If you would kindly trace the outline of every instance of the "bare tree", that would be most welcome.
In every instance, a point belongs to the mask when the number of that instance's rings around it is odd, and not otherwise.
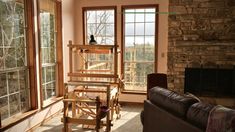
[[[96,18],[91,18],[93,12],[94,14],[94,11],[88,11],[87,14],[87,21],[92,20],[90,19],[94,19],[95,23],[91,24],[92,25],[87,26],[88,34],[87,34],[88,36],[93,35],[97,38],[99,37],[98,43],[101,44],[106,44],[107,41],[112,42],[113,44],[114,40],[115,39],[109,39],[111,38],[108,38],[112,36],[107,37],[108,31],[108,27],[112,26],[112,23],[111,23],[107,21],[113,18],[111,18],[114,14],[112,12],[108,11],[103,11],[98,14],[96,14]]]
[[[20,3],[20,1],[12,0],[0,0],[0,78],[0,92],[0,110],[2,115],[2,119],[4,119],[28,108],[27,96],[26,86],[22,86],[26,83],[25,73],[24,70],[19,71],[14,68],[21,67],[25,67],[25,36],[24,21],[25,23],[24,16],[24,10],[23,3]],[[11,96],[8,94],[11,93]],[[19,89],[20,86],[20,91]]]
[[[17,62],[22,61],[23,64],[19,64],[22,66],[24,63],[25,52],[24,37],[25,37],[24,30],[24,10],[22,6],[20,4],[22,3],[17,3],[14,1],[7,1],[4,0],[0,1],[0,40],[1,51],[0,58],[0,69],[11,68],[17,67]]]

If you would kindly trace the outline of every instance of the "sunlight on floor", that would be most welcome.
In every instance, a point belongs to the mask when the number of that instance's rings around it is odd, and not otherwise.
[[[115,120],[113,124],[114,124],[112,128],[111,128],[113,132],[142,132],[142,126],[140,120],[140,112],[143,108],[143,105],[141,104],[123,104],[122,107],[121,114],[121,118],[117,120]],[[41,126],[35,129],[34,131],[37,132],[61,132],[63,127],[63,125],[61,121],[62,113],[61,114],[56,116],[50,120],[46,122]],[[94,130],[83,129],[81,125],[72,125],[72,131],[75,132],[94,132]]]

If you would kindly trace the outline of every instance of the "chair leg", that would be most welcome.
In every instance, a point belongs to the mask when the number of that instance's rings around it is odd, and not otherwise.
[[[69,128],[68,123],[65,122],[64,125],[63,131],[65,132],[69,132]]]
[[[101,129],[100,125],[101,121],[100,112],[100,104],[101,106],[100,98],[98,97],[96,97],[96,128],[95,126],[96,132],[99,132],[100,127]]]

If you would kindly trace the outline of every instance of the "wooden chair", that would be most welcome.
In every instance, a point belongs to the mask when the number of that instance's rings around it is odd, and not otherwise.
[[[73,123],[74,124],[82,124],[91,125],[95,125],[95,130],[98,132],[100,128],[101,124],[102,126],[103,124],[101,121],[100,114],[97,113],[99,113],[100,103],[101,105],[100,100],[98,96],[95,100],[85,99],[77,99],[75,98],[71,99],[67,96],[69,95],[65,95],[65,99],[63,100],[64,104],[64,112],[63,116],[64,130],[66,132],[70,131],[71,128],[70,128],[69,124]],[[95,108],[97,115],[96,113],[95,118],[91,119],[86,119],[82,118],[81,119],[82,115],[76,108],[77,107],[82,107],[81,105],[79,106],[76,105],[82,104],[84,103],[95,103]],[[72,115],[69,115],[69,103],[73,104],[72,105]],[[90,114],[93,114],[91,108],[87,107],[90,111],[89,110]],[[85,113],[89,114],[87,112]]]
[[[104,126],[106,127],[106,131],[111,131],[112,122],[114,114],[115,112],[118,116],[120,113],[120,108],[117,102],[117,92],[116,90],[111,88],[111,84],[105,83],[95,83],[97,84],[91,83],[88,84],[84,83],[76,83],[76,85],[74,82],[69,84],[72,85],[76,86],[72,92],[68,92],[68,85],[66,85],[66,94],[65,92],[63,103],[64,101],[64,114],[62,120],[64,124],[64,131],[66,132],[70,131],[70,124],[81,124],[84,126],[95,126],[95,128],[94,128],[97,132]],[[100,96],[95,95],[95,98],[89,95],[93,95],[93,93],[98,93],[98,94],[102,93],[106,96],[104,101]],[[87,86],[103,87],[105,89],[93,88],[88,88]],[[106,109],[105,112],[102,108],[105,104]],[[106,119],[105,121],[105,117],[106,115]],[[104,118],[104,120],[101,119]],[[107,103],[102,103],[105,102]]]

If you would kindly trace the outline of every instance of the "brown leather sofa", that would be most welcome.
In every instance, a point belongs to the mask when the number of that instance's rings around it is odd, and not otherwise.
[[[185,95],[181,95],[167,89],[163,88],[156,86],[158,87],[151,88],[148,92],[149,99],[144,101],[144,110],[141,114],[141,120],[143,124],[143,131],[146,132],[204,132],[206,129],[208,116],[210,111],[214,106],[209,104],[207,104],[200,102],[199,103],[197,99]]]

